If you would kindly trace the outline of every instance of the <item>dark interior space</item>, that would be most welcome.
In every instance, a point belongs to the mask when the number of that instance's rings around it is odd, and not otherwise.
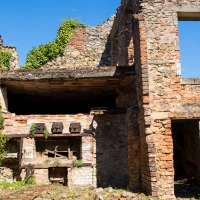
[[[20,176],[21,170],[19,162],[19,157],[20,143],[20,139],[18,138],[10,138],[8,142],[6,144],[6,149],[7,153],[6,157],[2,160],[1,167],[5,167],[10,168],[13,172],[13,179],[17,181],[21,181],[21,177]]]
[[[57,154],[67,157],[69,159],[72,158],[72,156],[76,156],[77,159],[80,159],[81,155],[80,154],[81,140],[80,138],[76,139],[72,138],[64,138],[66,137],[58,138],[50,138],[46,139],[46,140],[42,138],[36,138],[36,152],[39,153],[43,153],[47,155],[48,157],[52,157],[52,158],[56,157],[55,152],[55,150]],[[69,154],[69,149],[70,151],[70,155]]]
[[[182,198],[191,198],[193,197],[198,198],[200,193],[200,180],[199,182],[200,174],[200,160],[199,156],[200,148],[199,125],[199,120],[181,120],[179,121],[172,121],[173,146],[174,158],[174,166],[175,174],[174,178],[175,184],[175,196]]]
[[[62,184],[65,186],[67,186],[67,168],[63,167],[50,167],[49,170],[49,179],[52,183],[56,183],[54,182]]]
[[[8,106],[8,111],[18,115],[29,114],[68,114],[89,113],[92,107],[116,107],[116,97],[118,96],[117,89],[129,87],[135,81],[134,77],[116,76],[118,77],[103,77],[87,78],[51,79],[45,79],[37,80],[39,79],[29,80],[11,80],[7,78],[4,80],[2,80],[2,87],[6,88],[7,92]]]
[[[46,97],[32,96],[14,95],[10,95],[8,92],[8,108],[9,112],[14,113],[18,115],[35,114],[72,114],[85,113],[89,113],[92,107],[115,107],[117,94],[110,94],[102,96],[89,97],[82,95],[78,92],[76,93],[77,97],[75,98],[67,98],[67,94],[66,93],[66,98],[60,97],[51,97],[53,96]]]

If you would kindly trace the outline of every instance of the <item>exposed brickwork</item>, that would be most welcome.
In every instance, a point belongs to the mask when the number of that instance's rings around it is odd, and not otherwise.
[[[139,133],[138,114],[138,108],[136,104],[135,107],[132,107],[128,108],[126,115],[126,128],[128,139],[128,152],[129,172],[129,188],[131,188],[133,190],[141,190],[141,186],[140,161],[140,138]]]
[[[135,77],[131,77],[128,79],[130,82],[131,83],[127,86],[126,87],[122,85],[117,88],[117,91],[118,95],[116,99],[116,106],[120,108],[125,108],[131,106],[134,101],[135,101],[137,96],[136,97],[135,81]]]
[[[97,186],[100,187],[108,187],[127,188],[129,179],[128,172],[128,162],[127,135],[125,129],[125,114],[117,114],[115,115],[95,115],[94,117],[93,124],[96,142],[96,154]]]
[[[74,48],[80,52],[84,53],[85,52],[85,48],[86,42],[84,30],[83,28],[80,28],[76,29],[72,38],[69,42],[68,45],[73,46]]]

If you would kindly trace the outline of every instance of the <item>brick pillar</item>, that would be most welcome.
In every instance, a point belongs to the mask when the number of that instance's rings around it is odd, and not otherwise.
[[[137,105],[134,107],[132,107],[127,109],[126,118],[126,128],[128,139],[128,153],[129,173],[129,188],[133,190],[140,190],[141,186],[141,182],[140,165],[140,153],[139,138],[139,134],[138,115],[138,109]]]
[[[113,39],[112,38],[111,45],[111,65],[114,66],[118,66],[119,62],[119,54],[118,39],[118,35],[117,33]]]
[[[2,110],[4,111],[8,111],[8,107],[7,92],[7,88],[6,87],[2,87],[1,85],[0,90],[0,105]]]

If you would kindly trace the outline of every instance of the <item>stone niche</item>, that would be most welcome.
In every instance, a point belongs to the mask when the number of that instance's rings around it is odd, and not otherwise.
[[[36,138],[36,158],[40,158],[43,157],[44,159],[51,158],[56,158],[66,160],[80,159],[81,156],[80,153],[81,138],[80,137],[72,138],[62,137],[64,138],[49,138],[46,140],[42,138]]]

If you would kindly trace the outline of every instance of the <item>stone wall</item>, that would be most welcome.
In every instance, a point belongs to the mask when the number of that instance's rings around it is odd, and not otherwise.
[[[148,95],[151,114],[148,121],[145,120],[146,129],[145,133],[151,136],[154,143],[154,147],[152,150],[148,149],[149,157],[152,153],[155,157],[155,167],[154,169],[157,175],[153,182],[151,174],[148,185],[154,185],[155,189],[153,195],[157,195],[165,199],[174,199],[174,183],[173,178],[174,174],[173,163],[173,151],[171,125],[169,118],[169,113],[175,109],[182,101],[180,75],[180,55],[178,41],[178,17],[177,12],[186,12],[189,10],[195,12],[200,12],[199,1],[190,1],[170,1],[144,2],[140,4],[141,8],[141,13],[139,21],[139,26],[144,28],[140,35],[145,34],[147,47],[147,51],[145,55],[141,55],[141,62],[146,55],[146,63],[147,69],[145,73],[148,78],[148,85],[149,91]],[[140,40],[140,45],[144,45],[144,40]],[[143,87],[143,92],[145,91],[145,87]],[[143,71],[142,65],[141,67]]]
[[[111,62],[110,49],[111,47],[110,38],[109,34],[113,24],[114,16],[110,18],[105,22],[95,27],[77,28],[75,31],[74,35],[67,45],[64,51],[63,55],[60,55],[55,59],[42,66],[42,68],[72,68],[70,67],[77,68],[93,67],[104,66],[111,66]]]
[[[180,73],[180,56],[178,40],[178,12],[182,12],[182,16],[186,12],[190,11],[190,17],[193,12],[200,12],[200,0],[180,1],[167,1],[161,0],[155,1],[123,0],[121,6],[118,10],[111,34],[111,38],[115,38],[116,34],[120,33],[123,29],[122,24],[126,13],[132,13],[132,19],[134,58],[136,73],[136,91],[139,108],[138,116],[140,136],[141,140],[140,147],[141,175],[142,179],[142,188],[153,196],[165,199],[174,199],[174,183],[173,179],[174,175],[173,162],[173,145],[170,119],[199,118],[198,112],[200,107],[198,100],[199,97],[198,86],[192,86],[189,84],[181,84]],[[124,55],[119,62],[124,63]],[[118,45],[124,43],[118,41]]]
[[[30,127],[32,123],[45,123],[47,129],[51,132],[52,123],[55,122],[63,122],[63,124],[64,128],[63,133],[69,133],[69,129],[70,123],[75,122],[80,122],[82,127],[81,133],[82,131],[83,133],[83,129],[89,129],[93,116],[88,114],[80,114],[82,113],[75,115],[48,115],[16,115],[13,113],[5,113],[3,114],[5,119],[4,124],[4,129],[3,133],[4,133],[9,136],[10,135],[16,135],[25,134],[29,135],[29,133]]]
[[[61,164],[60,167],[64,167],[68,166],[68,182],[69,186],[82,185],[92,185],[96,187],[98,182],[98,186],[104,187],[113,186],[111,187],[127,188],[129,179],[128,176],[128,156],[127,137],[125,125],[125,114],[114,114],[86,115],[82,114],[72,115],[25,115],[15,116],[15,114],[9,113],[4,113],[5,121],[5,126],[4,133],[11,136],[18,137],[23,136],[21,144],[21,152],[18,153],[21,155],[21,164],[26,165],[30,163],[34,164],[36,168],[36,173],[35,175],[37,182],[48,182],[48,174],[46,171],[49,167],[53,167],[53,161],[49,164],[45,164],[45,161],[48,157],[37,150],[37,137],[33,138],[29,137],[29,131],[31,123],[44,123],[49,131],[51,130],[51,126],[53,122],[63,122],[64,126],[64,134],[69,133],[69,124],[72,122],[80,122],[82,126],[82,133],[84,129],[89,129],[93,128],[93,134],[83,135],[80,140],[81,147],[80,150],[80,157],[83,163],[83,167],[79,168],[71,168],[72,162],[71,160],[59,159]],[[59,138],[67,141],[66,135]],[[23,169],[21,176],[25,176]],[[47,138],[47,142],[52,138]],[[69,140],[73,140],[72,136]],[[49,158],[52,160],[56,158]],[[88,166],[84,166],[85,163]]]
[[[3,41],[1,37],[1,34],[0,37],[0,51],[6,51],[10,52],[12,56],[10,62],[10,69],[18,69],[18,63],[19,59],[18,55],[16,51],[16,48],[11,46],[5,46],[3,45]]]
[[[126,87],[122,85],[118,87],[116,91],[117,91],[118,95],[116,99],[116,107],[121,108],[125,108],[131,106],[131,104],[135,101],[136,101],[137,96],[136,95],[136,90],[135,86],[136,82],[135,77],[131,77],[128,79],[132,81],[131,82],[130,85],[126,86]]]
[[[13,172],[10,168],[4,167],[0,167],[0,182],[5,181],[11,183],[13,182]]]

